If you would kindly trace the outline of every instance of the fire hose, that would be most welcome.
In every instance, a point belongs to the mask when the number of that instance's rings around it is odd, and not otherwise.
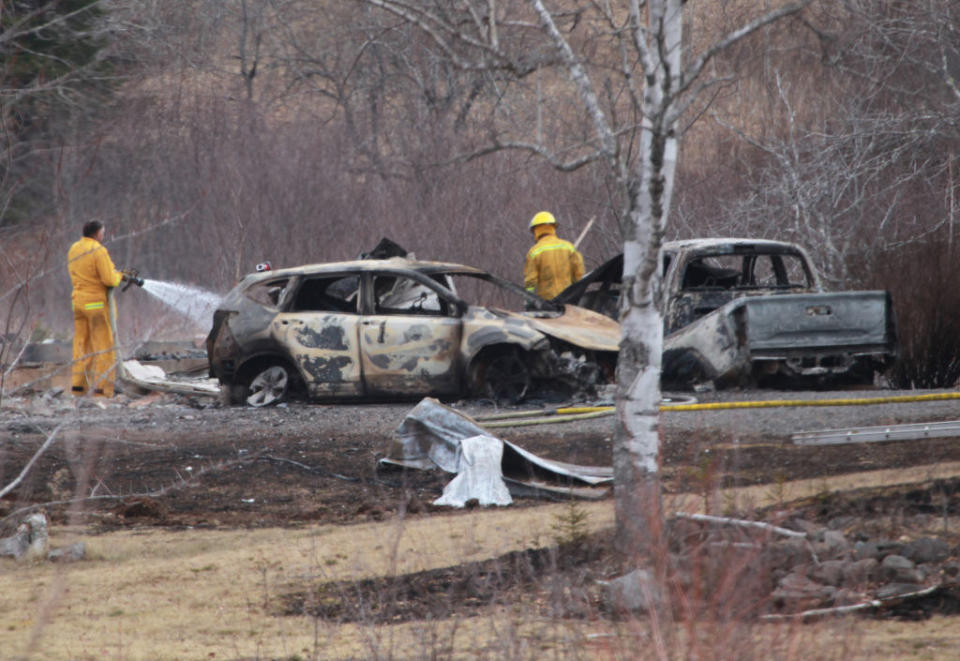
[[[820,399],[797,399],[702,403],[684,403],[678,404],[664,403],[659,406],[659,412],[713,411],[756,408],[857,406],[934,401],[943,401],[960,399],[960,392],[949,392],[879,397]],[[476,418],[484,427],[493,428],[547,424],[557,424],[612,415],[616,413],[616,406],[609,405],[589,407],[564,407],[548,409],[512,412]]]

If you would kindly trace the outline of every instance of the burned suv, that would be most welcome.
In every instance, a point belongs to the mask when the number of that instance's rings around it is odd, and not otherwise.
[[[550,303],[528,293],[520,287],[481,270],[463,265],[392,258],[309,265],[248,275],[223,299],[206,342],[211,376],[219,380],[229,401],[259,406],[278,402],[295,393],[317,400],[350,399],[394,399],[430,395],[444,397],[468,395],[516,402],[540,387],[587,389],[612,380],[620,336],[619,324],[605,316],[575,306]]]

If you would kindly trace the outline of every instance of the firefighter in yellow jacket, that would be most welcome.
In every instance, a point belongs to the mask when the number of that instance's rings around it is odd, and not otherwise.
[[[116,269],[106,248],[101,244],[105,231],[101,222],[91,221],[84,225],[82,238],[71,246],[68,253],[68,268],[73,288],[72,301],[74,324],[72,385],[73,394],[79,396],[90,392],[98,396],[112,397],[114,393],[115,348],[109,313],[108,289],[117,287],[125,278],[125,274]]]
[[[556,236],[556,219],[551,213],[543,211],[536,214],[530,222],[530,228],[534,236],[535,243],[527,253],[524,268],[524,286],[526,290],[548,300],[552,299],[574,282],[584,276],[584,264],[582,256],[572,244]]]

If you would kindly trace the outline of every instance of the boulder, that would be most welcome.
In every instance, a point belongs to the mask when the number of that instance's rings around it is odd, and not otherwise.
[[[606,584],[606,599],[608,607],[614,612],[648,612],[659,609],[663,602],[662,592],[654,577],[647,570],[637,569],[625,575],[610,581]]]

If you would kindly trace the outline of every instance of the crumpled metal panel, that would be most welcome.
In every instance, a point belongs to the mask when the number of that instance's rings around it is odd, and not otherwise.
[[[531,316],[524,317],[533,327],[550,336],[589,350],[613,352],[618,351],[621,337],[621,328],[617,322],[604,315],[573,305],[565,305],[563,314],[556,318]]]
[[[429,470],[437,468],[453,474],[459,471],[461,452],[460,444],[465,439],[479,436],[490,437],[490,433],[469,417],[431,398],[424,398],[410,411],[395,431],[395,439],[386,457],[379,461],[380,465]],[[605,486],[613,482],[613,469],[609,466],[582,466],[541,458],[507,441],[503,441],[503,452],[500,464],[500,472],[511,493],[518,496],[547,494],[560,497],[601,498],[609,492]]]

